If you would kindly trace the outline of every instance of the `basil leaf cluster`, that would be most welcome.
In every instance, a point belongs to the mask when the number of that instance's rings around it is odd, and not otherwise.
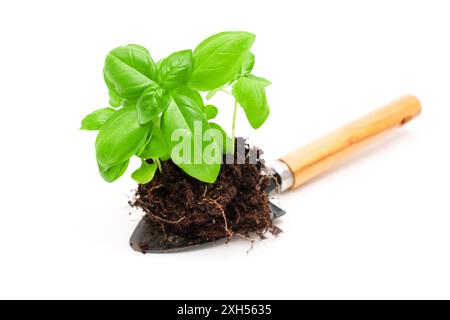
[[[248,32],[222,32],[205,39],[193,50],[178,51],[155,63],[148,50],[140,45],[132,44],[116,48],[109,52],[105,60],[103,75],[108,90],[110,107],[103,108],[90,113],[82,120],[81,129],[99,131],[95,143],[97,164],[101,175],[106,182],[113,182],[125,173],[132,157],[141,158],[141,166],[130,176],[141,185],[150,182],[163,161],[170,159],[189,175],[203,182],[212,183],[216,181],[221,165],[222,153],[234,152],[234,143],[219,124],[210,121],[218,115],[218,108],[212,104],[205,105],[200,92],[207,92],[206,97],[210,100],[217,92],[225,91],[226,87],[232,86],[232,94],[238,104],[242,107],[252,128],[258,128],[266,121],[270,110],[266,100],[265,88],[271,83],[267,80],[251,74],[255,61],[255,56],[250,50],[256,36]],[[189,161],[179,162],[176,156],[181,143],[173,140],[173,132],[178,132],[189,144],[188,155]],[[203,132],[212,128],[214,133],[210,138],[200,137],[196,131],[195,125],[201,125]],[[206,151],[211,156],[209,161],[200,161]]]

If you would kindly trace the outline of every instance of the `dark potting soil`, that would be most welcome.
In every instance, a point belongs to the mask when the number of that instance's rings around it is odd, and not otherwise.
[[[256,234],[262,239],[267,232],[278,235],[281,231],[271,220],[268,195],[266,189],[270,178],[263,173],[265,169],[264,163],[261,157],[262,151],[254,148],[250,151],[249,147],[243,139],[239,138],[238,143],[246,144],[245,150],[236,153],[233,159],[245,159],[245,164],[236,164],[236,160],[231,164],[223,164],[217,180],[214,184],[203,183],[189,176],[169,160],[162,163],[163,175],[158,171],[150,183],[138,186],[134,200],[130,202],[130,206],[142,209],[145,213],[145,219],[168,236],[174,235],[195,241],[202,240],[207,241],[238,236],[250,239]],[[256,155],[254,164],[249,163],[249,154]]]

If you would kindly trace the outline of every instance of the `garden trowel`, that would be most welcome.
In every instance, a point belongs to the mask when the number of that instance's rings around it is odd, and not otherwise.
[[[421,103],[414,96],[406,96],[351,123],[275,161],[270,169],[270,176],[273,176],[267,190],[268,194],[284,192],[301,186],[338,163],[360,148],[364,146],[385,133],[403,125],[421,113]],[[151,226],[144,217],[137,226],[130,240],[131,248],[144,253],[159,253],[179,251],[188,249],[209,243],[214,243],[214,241],[184,239],[178,236],[167,236],[160,230]],[[285,214],[284,210],[270,202],[271,216],[275,219]]]

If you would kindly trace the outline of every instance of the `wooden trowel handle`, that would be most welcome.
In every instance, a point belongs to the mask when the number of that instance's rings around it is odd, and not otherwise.
[[[418,99],[412,96],[406,96],[351,123],[303,147],[280,159],[283,162],[288,166],[294,177],[292,188],[298,187],[313,178],[317,176],[375,138],[390,130],[401,126],[420,114],[421,110],[421,105]]]

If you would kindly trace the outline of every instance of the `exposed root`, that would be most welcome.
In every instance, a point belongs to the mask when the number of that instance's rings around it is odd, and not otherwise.
[[[227,218],[223,206],[221,205],[217,202],[221,197],[216,198],[218,199],[207,198],[203,199],[199,204],[204,203],[211,203],[221,212],[223,219],[224,223],[224,227],[227,237],[227,238],[231,238],[233,236],[233,232],[229,229],[228,224]]]
[[[148,212],[148,214],[152,216],[154,218],[158,220],[167,224],[173,224],[175,225],[181,223],[186,217],[184,216],[179,219],[175,221],[170,221],[157,216],[152,213],[153,212]]]
[[[184,216],[179,219],[175,221],[171,221],[160,217],[152,213],[141,200],[137,199],[135,200],[138,202],[139,202],[146,213],[155,219],[167,224],[178,224],[182,222],[186,217]]]
[[[154,186],[149,190],[152,191],[153,191],[163,186],[160,184],[158,185]]]
[[[242,239],[249,241],[251,244],[250,248],[247,250],[247,254],[252,250],[253,250],[255,242],[255,239],[254,239],[250,237],[239,233],[235,233],[236,236]]]

